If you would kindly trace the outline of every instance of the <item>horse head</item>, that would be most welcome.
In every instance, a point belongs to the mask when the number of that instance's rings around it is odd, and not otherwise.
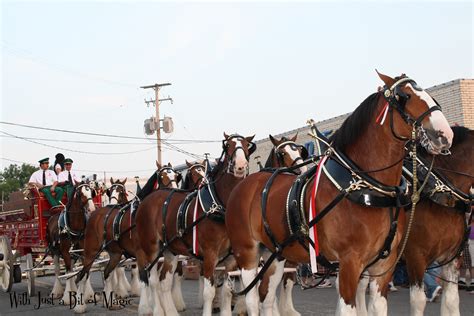
[[[182,188],[188,189],[192,188],[190,187],[196,188],[200,185],[202,181],[205,177],[205,162],[197,162],[191,163],[186,160],[186,164],[188,168],[188,171],[186,176],[186,180],[184,186],[190,186],[186,188],[184,187]]]
[[[227,160],[228,165],[227,172],[229,173],[233,173],[234,176],[238,178],[243,178],[247,175],[249,166],[249,158],[252,153],[256,150],[256,145],[252,141],[255,135],[254,136],[244,137],[237,134],[227,135],[224,131],[223,150],[224,159]]]
[[[280,140],[275,139],[272,135],[268,135],[274,147],[270,154],[269,160],[271,159],[275,159],[276,165],[271,167],[291,167],[295,165],[304,161],[308,157],[308,153],[305,147],[296,143],[298,133],[291,138],[282,137]],[[301,174],[307,171],[307,166],[303,166],[298,169]]]
[[[377,72],[380,78],[385,84],[382,90],[383,95],[387,102],[380,115],[386,116],[388,111],[390,114],[390,122],[393,135],[400,140],[405,140],[409,139],[412,128],[416,128],[417,137],[425,149],[432,154],[448,154],[453,140],[453,133],[440,107],[435,100],[412,79],[403,74],[399,77],[393,78]],[[400,115],[393,116],[394,109]]]
[[[111,187],[107,189],[107,194],[109,198],[109,204],[122,204],[127,202],[127,194],[125,186],[127,179],[126,177],[122,182],[118,179],[114,181],[112,177],[110,179]]]
[[[162,166],[158,161],[156,161],[157,169],[158,167],[157,173],[156,171],[159,186],[157,186],[161,189],[162,188],[177,188],[178,183],[180,182],[182,178],[181,174],[174,169],[170,162],[166,165]]]
[[[93,199],[96,195],[97,194],[94,188],[93,188],[87,183],[82,182],[76,186],[75,189],[74,193],[73,198],[79,199],[81,207],[85,209],[89,212],[91,212],[95,211],[95,205],[93,201]]]

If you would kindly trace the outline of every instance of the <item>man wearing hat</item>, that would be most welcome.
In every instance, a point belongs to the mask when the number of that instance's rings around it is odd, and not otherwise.
[[[72,166],[73,160],[69,158],[64,159],[64,164],[65,170],[61,172],[58,176],[58,181],[60,186],[63,186],[67,193],[68,198],[71,198],[72,194],[73,194],[74,186],[75,185],[81,182],[81,180],[74,171],[71,170]]]
[[[56,175],[54,171],[48,169],[49,165],[49,158],[45,158],[40,160],[39,159],[40,169],[34,172],[31,176],[29,180],[29,185],[38,187],[39,191],[43,193],[52,207],[59,206],[63,195],[64,195],[64,190],[58,186],[58,180]],[[53,197],[52,192],[56,193],[56,197]]]

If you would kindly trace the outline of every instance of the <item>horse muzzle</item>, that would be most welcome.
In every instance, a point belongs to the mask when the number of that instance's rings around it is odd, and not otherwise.
[[[426,130],[421,127],[418,132],[419,134],[420,143],[430,154],[435,155],[441,154],[446,155],[450,154],[449,150],[452,144],[453,137],[453,133],[451,129],[448,131],[429,129]]]

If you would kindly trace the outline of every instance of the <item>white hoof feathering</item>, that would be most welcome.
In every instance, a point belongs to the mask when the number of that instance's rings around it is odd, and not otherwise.
[[[292,296],[292,290],[294,285],[294,281],[290,279],[287,279],[284,287],[283,284],[280,288],[279,310],[279,311],[281,315],[297,316],[300,316],[301,314],[295,310],[293,303]]]
[[[79,300],[76,302],[76,306],[74,308],[74,312],[78,314],[81,314],[86,312],[86,300]],[[85,297],[84,292],[85,294],[86,288],[86,283],[87,281],[83,278],[79,283],[79,285],[77,294],[80,298],[82,294],[82,296]],[[89,278],[86,279],[89,280]]]
[[[203,312],[203,316],[212,316],[213,302],[215,295],[216,288],[212,285],[209,279],[205,278],[204,279],[203,299],[204,301]]]
[[[130,295],[133,296],[140,296],[141,289],[140,288],[140,284],[138,268],[137,267],[133,267],[135,268],[132,268],[131,279],[131,286]]]
[[[71,301],[71,297],[77,294],[77,288],[73,278],[71,278],[66,281],[66,288],[63,295],[62,300],[63,301],[65,305],[69,305]]]
[[[422,285],[421,287],[417,285],[412,285],[410,288],[410,309],[411,311],[410,315],[413,316],[420,316],[424,315],[424,311],[426,304],[426,295],[424,291],[424,287]]]
[[[63,296],[64,292],[64,288],[59,279],[57,278],[56,277],[54,284],[53,289],[51,293],[52,297],[56,299],[56,298],[60,298]]]
[[[379,289],[379,286],[376,280],[372,280],[369,284],[370,294],[370,298],[369,302],[368,311],[369,315],[387,315],[388,306],[387,305],[387,301],[385,297],[381,295],[381,293]]]
[[[128,292],[126,288],[126,286],[128,283],[128,281],[125,276],[124,272],[121,267],[117,267],[114,271],[115,271],[115,276],[116,286],[112,289],[114,289],[114,292],[118,298],[125,298],[128,296]]]
[[[151,298],[152,300],[151,290],[150,286],[146,286],[145,283],[141,282],[140,287],[141,285],[141,292],[138,309],[138,314],[141,315],[151,315],[153,312],[151,308]]]
[[[247,312],[249,316],[259,316],[259,296],[256,287],[254,287],[245,295],[245,300],[247,308]],[[248,270],[244,269],[241,270],[241,276],[244,288],[250,284],[257,275],[257,268]]]
[[[186,308],[182,293],[182,282],[183,276],[181,276],[176,273],[175,272],[173,279],[172,291],[172,295],[173,301],[178,312],[183,312]]]

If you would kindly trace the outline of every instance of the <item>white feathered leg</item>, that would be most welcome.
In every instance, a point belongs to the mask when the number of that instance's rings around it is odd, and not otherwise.
[[[178,312],[183,312],[186,308],[186,306],[183,298],[182,289],[182,284],[183,276],[178,274],[179,273],[174,273],[173,278],[172,291],[172,295],[173,301]]]
[[[245,299],[246,304],[247,308],[247,312],[249,316],[259,316],[259,296],[257,290],[257,286],[255,286],[246,294]],[[244,288],[250,284],[257,275],[257,270],[258,269],[254,268],[249,270],[243,269],[241,271],[242,282]]]
[[[357,315],[360,316],[366,316],[368,315],[366,302],[366,292],[369,282],[369,278],[364,276],[359,280],[356,297],[356,305]]]
[[[88,276],[84,276],[82,280],[80,280],[78,288],[77,295],[79,297],[85,297],[86,287],[86,282],[89,278]],[[80,314],[85,313],[86,311],[86,303],[87,299],[82,299],[84,300],[79,300],[76,302],[76,306],[74,308],[74,312]]]
[[[264,315],[272,316],[274,313],[278,313],[278,309],[275,303],[276,293],[277,288],[282,279],[284,268],[285,260],[281,261],[276,260],[273,264],[275,268],[274,274],[271,275],[269,279],[268,290],[262,305],[263,316]]]
[[[77,288],[75,283],[74,278],[68,278],[70,279],[66,280],[66,288],[63,295],[62,300],[63,301],[65,305],[69,305],[71,301],[71,296],[74,296],[77,292]]]
[[[133,296],[140,296],[141,291],[140,286],[140,282],[138,268],[136,265],[132,267],[131,276],[131,286],[130,295]]]
[[[60,271],[59,256],[55,255],[54,258],[54,262],[55,280],[54,285],[51,294],[53,297],[54,298],[60,298],[62,297],[64,293],[64,289],[59,279]]]
[[[459,302],[459,295],[457,283],[459,275],[459,271],[457,268],[457,258],[454,261],[442,267],[442,273],[445,279],[452,282],[447,282],[443,281],[443,290],[441,299],[440,316],[460,316]]]
[[[292,296],[292,290],[294,285],[294,281],[291,279],[287,279],[284,284],[282,284],[280,288],[279,311],[281,315],[296,316],[300,316],[301,314],[295,310],[293,303]]]

